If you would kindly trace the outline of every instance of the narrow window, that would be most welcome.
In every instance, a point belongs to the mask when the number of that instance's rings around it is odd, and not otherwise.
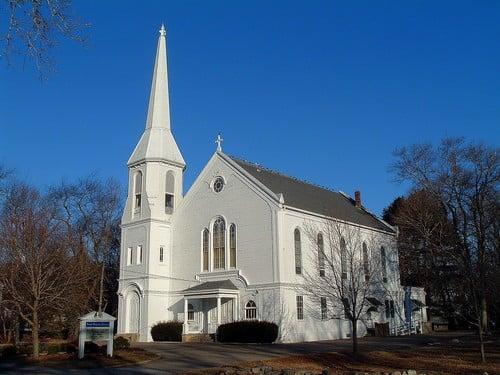
[[[137,255],[138,259],[137,260],[137,264],[142,264],[143,258],[142,244],[141,246],[140,244],[137,248]]]
[[[174,206],[174,196],[175,180],[174,175],[172,171],[168,171],[166,175],[165,196],[165,213],[170,214],[173,212]]]
[[[251,300],[247,302],[247,303],[245,306],[245,318],[249,320],[255,320],[257,317],[257,309],[256,305],[254,301]]]
[[[346,243],[343,237],[340,241],[341,261],[341,268],[342,276],[341,274],[342,279],[347,279],[347,250]]]
[[[321,233],[319,233],[317,237],[318,254],[319,270],[319,276],[324,277],[325,275],[325,261],[324,246],[323,237]]]
[[[326,297],[321,297],[320,302],[321,314],[321,318],[322,320],[326,320],[327,318],[327,302]]]
[[[205,228],[203,232],[202,244],[203,248],[202,247],[203,257],[203,271],[208,271],[209,267],[209,230]]]
[[[188,321],[194,321],[194,308],[192,304],[190,303],[188,303]]]
[[[232,268],[236,268],[236,228],[235,224],[231,224],[230,229],[229,236],[231,237],[229,238],[230,244],[229,242],[230,248],[230,267]]]
[[[159,252],[159,260],[162,264],[164,261],[164,247],[160,247]]]
[[[381,264],[382,270],[383,282],[386,283],[387,281],[387,266],[386,251],[384,247],[381,247],[381,251],[380,249],[381,255]]]
[[[345,319],[350,319],[351,317],[350,305],[349,300],[348,298],[343,298],[342,301],[344,309],[344,315]]]
[[[135,212],[139,212],[141,207],[142,187],[142,173],[143,172],[139,171],[135,174],[134,178],[135,178],[134,185],[135,205],[134,203]]]
[[[128,247],[127,250],[127,265],[131,265],[133,262],[133,249],[132,247]]]
[[[363,242],[363,266],[365,278],[365,281],[369,281],[370,277],[369,273],[370,271],[369,266],[369,262],[368,251],[366,243]]]
[[[390,312],[391,318],[394,318],[395,316],[395,308],[394,301],[392,300],[390,300]]]
[[[297,227],[294,232],[294,236],[295,256],[295,271],[298,275],[302,274],[301,253],[301,238],[299,229]]]
[[[213,268],[216,269],[225,269],[225,236],[226,230],[224,218],[218,217],[214,223],[213,228],[213,258],[214,256],[213,263],[214,263]]]
[[[304,317],[303,312],[303,296],[296,296],[297,317],[298,320],[303,320]]]
[[[390,304],[389,300],[385,300],[385,311],[386,319],[389,319],[391,315],[390,308]]]

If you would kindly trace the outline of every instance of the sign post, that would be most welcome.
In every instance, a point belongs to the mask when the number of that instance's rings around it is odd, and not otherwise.
[[[111,357],[113,356],[114,323],[116,319],[112,316],[103,312],[99,314],[100,313],[94,311],[85,315],[80,318],[79,343],[79,349],[78,358],[80,359],[84,357],[85,342],[106,341],[107,345],[107,355]]]

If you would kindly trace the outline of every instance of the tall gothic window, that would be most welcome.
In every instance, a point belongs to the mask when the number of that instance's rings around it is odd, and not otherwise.
[[[203,262],[203,271],[208,271],[209,267],[209,230],[205,228],[203,231],[202,246],[203,246],[202,250]]]
[[[298,228],[296,228],[294,232],[294,237],[295,257],[295,270],[296,274],[302,274],[302,269],[301,248],[301,237],[300,232]]]
[[[381,247],[380,254],[381,252],[381,264],[382,270],[383,282],[387,282],[387,266],[386,251],[384,247]]]
[[[220,217],[215,220],[213,227],[213,269],[225,269],[225,247],[226,249],[225,238],[226,228],[224,219]]]
[[[363,266],[365,278],[365,281],[369,281],[370,275],[369,276],[370,271],[369,264],[369,258],[367,246],[365,242],[364,241],[362,246],[363,256]]]
[[[172,171],[168,171],[166,175],[165,188],[165,212],[170,215],[173,211],[174,207],[174,197],[175,179],[174,175]]]
[[[236,228],[235,224],[231,224],[230,226],[229,233],[229,239],[230,259],[230,267],[232,268],[236,268]]]
[[[327,301],[326,297],[321,297],[320,300],[320,305],[321,319],[323,320],[327,319],[328,315],[327,306]]]
[[[142,172],[138,170],[134,176],[134,197],[135,195],[134,203],[134,207],[135,211],[140,211],[141,206],[142,190]]]
[[[341,265],[342,279],[347,279],[347,250],[346,243],[344,239],[345,238],[341,238],[340,243],[341,261]]]
[[[324,244],[323,237],[321,233],[319,233],[317,237],[318,255],[319,271],[319,275],[322,277],[326,276],[325,275],[325,263]]]

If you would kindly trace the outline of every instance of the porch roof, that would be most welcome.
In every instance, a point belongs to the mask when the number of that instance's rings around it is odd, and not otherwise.
[[[235,294],[238,292],[238,288],[233,284],[231,280],[220,280],[218,281],[210,281],[202,283],[186,289],[182,292],[186,296],[193,296],[219,294]]]

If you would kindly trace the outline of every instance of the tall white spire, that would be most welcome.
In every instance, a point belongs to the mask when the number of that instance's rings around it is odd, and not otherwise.
[[[147,119],[146,124],[146,128],[155,127],[161,127],[170,129],[170,111],[169,102],[168,79],[168,66],[166,46],[166,31],[163,23],[159,31],[160,35],[158,39],[156,56],[151,88]]]
[[[134,165],[141,162],[151,160],[160,160],[172,164],[184,167],[185,163],[171,131],[170,110],[169,101],[168,78],[167,52],[166,43],[166,31],[163,24],[160,28],[151,88],[145,131],[130,158],[127,165]]]

